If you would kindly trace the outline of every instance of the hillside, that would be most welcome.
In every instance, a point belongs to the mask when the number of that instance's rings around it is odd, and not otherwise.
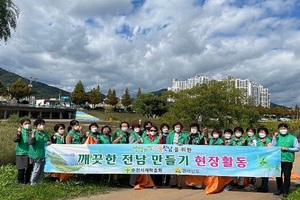
[[[32,94],[34,97],[35,95],[37,99],[46,98],[44,99],[53,98],[58,98],[60,93],[61,96],[66,96],[71,94],[68,92],[55,87],[50,86],[46,84],[37,81],[33,81],[32,83],[33,87],[32,88]],[[30,83],[30,80],[13,73],[6,70],[0,67],[0,80],[6,88],[9,84],[10,84],[17,80],[17,79],[22,78],[23,81],[28,84]]]

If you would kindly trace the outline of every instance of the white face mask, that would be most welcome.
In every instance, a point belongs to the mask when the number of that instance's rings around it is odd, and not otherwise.
[[[74,126],[74,130],[79,130],[79,125],[75,125],[77,126]]]
[[[174,131],[178,133],[181,131],[181,128],[175,128]]]
[[[231,134],[227,133],[224,134],[225,139],[230,139],[231,138]]]
[[[161,132],[165,133],[168,133],[169,130],[166,128],[161,130],[163,131]]]
[[[283,130],[278,131],[283,135],[286,135],[287,134],[287,130],[285,129]]]
[[[247,132],[247,133],[249,137],[253,137],[254,135],[254,133],[252,132]]]
[[[235,136],[239,138],[240,136],[241,138],[242,134],[238,132],[239,133],[235,133]]]
[[[121,127],[121,129],[123,132],[127,132],[128,128],[129,127]]]
[[[58,133],[62,135],[63,133],[64,135],[64,129],[60,129],[59,131],[58,129]]]
[[[38,125],[37,129],[41,131],[43,131],[45,128],[45,126],[41,124],[42,125]]]
[[[219,134],[213,134],[213,138],[216,138],[214,139],[219,138]]]
[[[91,128],[91,132],[95,133],[95,131],[96,133],[98,129],[96,127],[92,127],[94,128]]]
[[[31,129],[31,125],[30,124],[26,124],[22,127],[27,130]]]
[[[156,130],[155,132],[151,131],[150,131],[150,134],[153,136],[157,134]]]
[[[198,132],[198,130],[196,129],[191,129],[191,133],[194,134]]]
[[[140,132],[140,128],[134,128],[134,132],[139,133]]]
[[[266,133],[262,133],[264,132],[260,133],[259,134],[259,138],[261,138],[262,139],[266,137]]]

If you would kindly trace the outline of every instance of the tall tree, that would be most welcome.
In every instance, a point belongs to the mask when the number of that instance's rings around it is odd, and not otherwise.
[[[102,102],[103,100],[101,94],[100,87],[98,84],[97,88],[93,88],[89,93],[89,103],[93,104],[93,107],[95,107],[95,104],[98,104]]]
[[[4,40],[6,42],[11,35],[11,29],[15,29],[17,25],[17,19],[19,15],[19,8],[11,1],[13,0],[1,0],[0,3],[0,40]]]
[[[142,114],[148,117],[152,117],[154,115],[160,116],[166,112],[167,112],[167,102],[161,98],[157,96],[152,93],[145,93],[147,94],[142,94],[137,98],[134,101],[132,105],[132,109],[137,113]]]
[[[83,83],[82,83],[80,79],[77,84],[76,84],[74,89],[72,93],[71,94],[71,101],[76,104],[78,105],[81,104],[85,103],[87,101],[87,97]]]
[[[178,120],[185,124],[200,121],[205,124],[215,128],[224,128],[233,126],[235,124],[246,126],[250,125],[257,121],[260,117],[260,116],[257,110],[246,106],[246,98],[242,92],[234,87],[234,83],[229,81],[212,81],[206,84],[202,84],[191,89],[182,91],[175,93],[169,92],[168,94],[169,98],[174,102],[170,104],[169,111],[163,117],[164,121],[173,122]]]
[[[122,95],[122,99],[121,102],[123,106],[127,109],[131,104],[131,98],[129,93],[129,89],[127,88],[126,87],[123,97]]]
[[[20,78],[14,82],[10,85],[8,93],[13,97],[11,98],[16,98],[18,101],[18,103],[20,99],[29,96],[31,93],[31,88]]]
[[[106,104],[112,105],[113,106],[117,105],[118,101],[117,96],[116,98],[116,93],[115,89],[111,90],[110,88],[108,91],[108,93],[106,99]]]
[[[0,83],[0,96],[7,94],[6,93],[6,89],[1,80]]]
[[[137,99],[142,93],[140,87],[139,87],[137,92],[136,97]]]

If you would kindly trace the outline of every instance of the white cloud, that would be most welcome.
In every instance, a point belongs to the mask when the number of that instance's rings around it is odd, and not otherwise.
[[[300,19],[294,15],[299,7],[298,0],[268,0],[264,1],[256,0],[249,1],[229,0],[208,0],[202,5],[196,5],[196,0],[173,0],[165,1],[157,0],[145,1],[142,6],[136,7],[128,0],[79,1],[75,0],[56,1],[50,0],[37,1],[23,0],[15,0],[21,11],[16,30],[6,45],[2,45],[0,51],[0,66],[8,70],[26,77],[37,77],[40,81],[54,85],[70,91],[80,79],[87,90],[99,84],[105,94],[109,88],[117,90],[118,95],[122,95],[126,86],[134,95],[139,87],[145,92],[166,88],[171,86],[173,78],[184,80],[197,74],[204,75],[214,78],[224,77],[230,75],[242,78],[247,78],[269,88],[272,102],[287,105],[295,105],[300,98],[295,96],[300,90],[297,81],[300,50],[300,44],[299,33]]]

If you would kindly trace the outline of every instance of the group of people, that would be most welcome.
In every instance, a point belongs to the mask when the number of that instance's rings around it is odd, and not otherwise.
[[[44,177],[45,155],[45,145],[54,144],[156,144],[191,145],[214,145],[237,146],[277,146],[281,148],[281,173],[284,177],[276,177],[277,189],[273,194],[287,196],[289,192],[291,179],[291,173],[295,156],[295,152],[299,151],[297,138],[288,131],[288,125],[284,123],[278,124],[278,132],[274,133],[273,138],[269,138],[269,129],[265,126],[261,126],[256,129],[253,127],[248,127],[245,132],[242,127],[235,127],[233,130],[228,128],[222,131],[219,129],[213,129],[208,135],[208,130],[205,128],[201,131],[198,123],[192,123],[188,132],[183,132],[183,125],[179,122],[174,123],[171,128],[167,123],[161,124],[159,128],[150,121],[146,121],[143,125],[139,122],[134,123],[131,125],[127,122],[121,122],[119,126],[119,130],[113,134],[110,126],[102,126],[100,130],[98,124],[94,122],[89,125],[88,132],[84,133],[81,124],[76,120],[71,120],[67,129],[63,123],[56,124],[54,127],[54,133],[50,138],[45,130],[45,122],[42,118],[34,121],[34,128],[31,128],[31,123],[30,119],[22,119],[15,138],[16,148],[16,166],[18,170],[18,182],[24,184],[30,183],[32,185],[42,181]],[[170,185],[170,187],[181,189],[184,182],[188,186],[194,189],[209,188],[211,183],[216,181],[222,183],[217,192],[221,190],[228,191],[235,185],[237,189],[256,190],[259,192],[268,192],[268,177],[262,177],[260,187],[255,188],[255,177],[210,177],[191,175],[186,176],[180,175],[151,175],[145,174],[141,175],[131,174],[128,185],[136,189],[146,187],[150,187],[157,188],[163,185]],[[121,175],[114,174],[113,179],[116,186],[120,186]]]

